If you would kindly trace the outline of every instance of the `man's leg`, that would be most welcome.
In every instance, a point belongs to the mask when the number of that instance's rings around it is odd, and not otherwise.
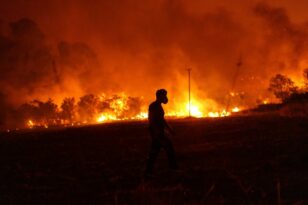
[[[164,148],[166,152],[168,157],[169,167],[172,169],[178,169],[178,165],[176,159],[174,149],[172,143],[169,138],[165,137],[164,136],[161,140],[162,147]]]
[[[153,173],[154,164],[157,158],[159,152],[161,148],[161,145],[159,140],[157,139],[152,138],[152,141],[150,150],[147,162],[147,165],[145,173],[146,175],[150,174],[154,174]]]

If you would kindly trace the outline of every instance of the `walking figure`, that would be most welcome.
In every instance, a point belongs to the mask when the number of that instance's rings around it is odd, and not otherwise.
[[[156,91],[156,101],[150,104],[148,112],[149,127],[149,131],[152,141],[147,163],[145,176],[151,176],[153,173],[154,164],[156,160],[161,148],[165,150],[168,157],[169,167],[174,170],[178,169],[178,166],[176,160],[174,151],[173,146],[169,138],[166,136],[165,131],[167,131],[174,136],[174,132],[167,123],[164,118],[164,112],[163,108],[161,104],[168,104],[167,92],[164,88]]]

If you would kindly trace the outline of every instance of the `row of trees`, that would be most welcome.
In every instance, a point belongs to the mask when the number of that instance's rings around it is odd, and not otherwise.
[[[101,97],[91,94],[80,97],[78,101],[72,97],[68,97],[63,100],[60,106],[54,103],[55,102],[51,99],[44,102],[37,100],[21,105],[16,111],[17,118],[20,119],[20,123],[26,123],[30,118],[33,122],[37,122],[39,124],[46,124],[50,125],[55,124],[68,124],[76,122],[94,122],[96,116],[100,113],[109,113],[115,116],[120,119],[125,117],[129,118],[133,117],[137,115],[141,112],[142,104],[142,99],[135,97],[128,97],[124,96],[114,95],[110,97]]]
[[[279,99],[283,102],[287,101],[291,96],[298,95],[302,95],[307,93],[308,91],[308,68],[306,69],[305,69],[303,73],[304,81],[304,85],[303,87],[299,87],[288,77],[284,75],[278,74],[270,79],[269,91],[270,91]]]

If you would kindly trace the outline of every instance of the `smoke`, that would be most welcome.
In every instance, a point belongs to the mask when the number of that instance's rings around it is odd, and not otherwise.
[[[23,2],[10,1],[0,9],[3,20],[0,24],[0,65],[1,69],[0,84],[8,102],[15,106],[35,98],[45,100],[51,97],[59,104],[64,97],[78,97],[91,93],[98,94],[102,93],[112,94],[123,92],[131,96],[143,96],[146,103],[153,99],[156,88],[166,88],[170,96],[170,108],[180,101],[186,100],[187,76],[186,67],[192,67],[192,96],[207,106],[226,106],[226,100],[231,91],[237,92],[241,97],[238,103],[249,106],[254,105],[258,98],[266,97],[269,79],[276,74],[280,73],[297,77],[307,65],[307,22],[305,18],[300,18],[289,1],[267,3],[254,1],[245,2],[239,1],[219,1],[215,3],[207,3],[203,1],[179,1],[165,0],[133,1],[127,0],[90,2],[82,0],[64,2],[58,1],[30,2],[25,6]],[[29,18],[20,18],[25,15]]]
[[[263,27],[266,31],[264,38],[264,47],[267,52],[267,61],[275,66],[274,71],[279,72],[287,72],[291,70],[297,70],[300,66],[301,60],[307,58],[307,48],[306,43],[308,39],[307,34],[307,25],[300,25],[292,23],[285,9],[281,8],[270,7],[268,4],[260,3],[256,5],[254,10],[257,16],[261,18],[262,22],[264,23]]]
[[[103,72],[97,72],[100,66],[95,53],[86,43],[72,43],[61,41],[55,46],[48,44],[43,33],[35,21],[27,18],[24,18],[9,24],[9,33],[6,35],[0,33],[0,65],[1,69],[0,80],[1,89],[4,94],[0,97],[2,111],[9,103],[11,109],[25,102],[35,99],[44,99],[53,98],[60,102],[64,96],[79,96],[84,93],[97,92],[97,88],[109,87],[110,83]],[[5,112],[1,113],[1,121],[4,121]],[[100,86],[95,85],[99,83],[98,76],[100,76]],[[4,104],[4,95],[6,96]]]
[[[26,18],[10,23],[10,32],[8,36],[0,35],[0,64],[1,68],[0,83],[2,89],[8,96],[8,100],[14,104],[21,103],[34,98],[45,96],[45,98],[52,97],[56,95],[74,94],[76,95],[85,92],[96,92],[95,85],[98,74],[104,80],[103,72],[96,72],[99,65],[95,52],[89,46],[84,43],[71,43],[63,41],[59,42],[54,49],[51,45],[47,44],[43,33],[34,21]]]
[[[11,32],[9,36],[1,36],[1,45],[0,49],[1,57],[0,65],[2,69],[1,70],[0,84],[4,91],[10,96],[18,96],[22,98],[24,94],[29,94],[33,93],[36,87],[43,82],[47,84],[52,83],[52,78],[47,77],[53,75],[51,67],[52,65],[52,56],[48,48],[43,43],[44,36],[35,23],[28,19],[22,19],[18,21],[10,24]]]

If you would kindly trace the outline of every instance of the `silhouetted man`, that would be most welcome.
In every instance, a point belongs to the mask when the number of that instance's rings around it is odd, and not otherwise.
[[[175,155],[172,143],[166,135],[165,133],[166,129],[170,134],[174,134],[174,132],[167,123],[164,118],[164,111],[162,107],[161,103],[166,104],[168,103],[167,92],[164,88],[156,91],[156,101],[150,104],[148,112],[149,127],[149,131],[152,141],[146,168],[146,176],[150,176],[153,174],[153,170],[154,164],[159,153],[161,148],[165,149],[168,157],[169,165],[170,169],[178,169],[178,166],[176,162]]]

